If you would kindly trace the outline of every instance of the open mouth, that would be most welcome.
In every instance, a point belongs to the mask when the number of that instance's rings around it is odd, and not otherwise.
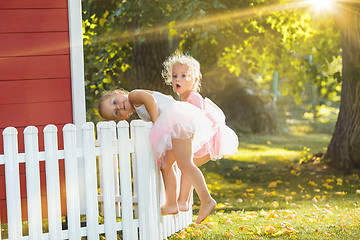
[[[176,84],[176,88],[179,88],[182,87],[178,84]]]

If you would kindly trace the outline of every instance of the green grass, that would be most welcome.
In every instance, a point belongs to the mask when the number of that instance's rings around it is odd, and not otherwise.
[[[240,137],[240,147],[238,153],[230,157],[214,162],[209,162],[201,167],[212,195],[217,200],[218,204],[216,208],[202,225],[192,225],[168,239],[286,239],[360,239],[360,187],[359,173],[345,175],[324,165],[319,158],[312,158],[314,153],[324,153],[331,137],[329,134],[310,134],[302,135],[284,134],[282,135],[266,135],[244,136]],[[195,193],[195,214],[197,213],[199,201]]]
[[[349,175],[345,175],[324,165],[319,158],[311,158],[316,153],[324,153],[331,138],[331,134],[308,134],[249,135],[240,137],[240,147],[238,153],[215,162],[211,161],[201,167],[212,195],[217,200],[218,205],[209,217],[200,225],[192,224],[187,228],[173,235],[168,239],[192,239],[196,240],[207,239],[219,240],[226,239],[360,239],[360,187],[360,172],[355,172]],[[194,194],[194,213],[197,214],[199,203],[198,197]],[[24,223],[24,232],[27,232],[27,227]],[[1,227],[6,231],[6,224]],[[3,231],[2,238],[7,237]]]

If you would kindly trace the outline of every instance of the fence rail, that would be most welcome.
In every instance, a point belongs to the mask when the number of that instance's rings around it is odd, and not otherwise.
[[[169,216],[161,216],[160,205],[164,203],[165,194],[161,176],[153,158],[151,146],[148,140],[152,124],[139,120],[133,120],[130,125],[125,121],[121,121],[117,125],[113,122],[98,122],[96,134],[99,139],[95,139],[95,125],[90,122],[84,124],[81,129],[82,133],[82,145],[78,146],[75,124],[66,124],[62,130],[64,145],[64,149],[59,151],[57,139],[58,129],[53,125],[47,125],[44,129],[44,151],[39,151],[38,142],[38,129],[33,126],[25,127],[24,134],[25,153],[18,153],[17,129],[9,127],[3,131],[4,147],[4,154],[0,156],[0,165],[4,165],[5,173],[7,216],[8,222],[3,224],[0,239],[18,240],[23,239],[37,240],[42,239],[80,239],[86,236],[89,240],[98,239],[101,234],[108,240],[116,240],[119,235],[126,240],[138,239],[145,240],[163,239],[192,223],[192,210]],[[20,192],[21,186],[25,184],[19,177],[19,163],[25,163],[26,171],[26,182],[28,221],[23,222],[21,212],[22,205]],[[39,162],[45,162],[47,203],[48,215],[46,219],[42,219],[42,210],[40,173]],[[61,207],[59,163],[63,158],[65,166],[66,205],[67,212],[65,219],[61,214]],[[177,170],[177,179],[181,177]],[[64,218],[66,223],[64,228]]]

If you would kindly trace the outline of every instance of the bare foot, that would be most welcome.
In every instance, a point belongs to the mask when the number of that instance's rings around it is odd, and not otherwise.
[[[189,205],[187,201],[183,202],[183,203],[178,201],[178,207],[180,211],[185,212],[189,210]]]
[[[211,198],[212,199],[205,203],[201,203],[199,212],[198,217],[196,221],[196,224],[200,224],[210,213],[215,207],[217,203],[216,202],[215,200]]]
[[[177,205],[169,206],[166,204],[161,207],[161,211],[163,216],[168,215],[172,215],[177,214],[179,210],[178,211],[178,207]]]

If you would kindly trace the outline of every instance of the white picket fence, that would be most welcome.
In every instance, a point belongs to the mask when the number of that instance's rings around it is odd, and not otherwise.
[[[5,164],[5,175],[7,214],[8,218],[6,239],[13,240],[28,239],[32,240],[47,239],[80,239],[86,236],[88,240],[99,239],[100,235],[105,236],[106,240],[116,240],[120,232],[121,239],[130,240],[134,239],[149,240],[164,239],[188,225],[192,222],[192,210],[174,215],[161,216],[160,205],[164,203],[165,194],[161,176],[153,158],[151,146],[148,140],[152,124],[139,120],[133,120],[130,125],[131,134],[129,139],[129,124],[125,121],[121,121],[117,125],[113,122],[100,122],[97,126],[97,132],[98,140],[95,139],[94,123],[88,122],[82,126],[82,147],[77,146],[76,127],[72,124],[65,125],[63,129],[64,150],[58,150],[57,129],[55,125],[47,125],[44,129],[44,151],[39,152],[38,143],[38,129],[33,126],[26,127],[24,131],[25,153],[18,153],[17,130],[11,126],[3,130],[4,148],[4,155],[0,155],[0,165]],[[28,235],[23,233],[23,225],[21,213],[21,203],[19,173],[19,163],[25,163],[28,213]],[[44,232],[43,228],[39,168],[40,161],[45,161],[48,216],[48,231]],[[59,177],[59,159],[64,159],[65,165],[66,199],[68,229],[62,230],[62,224]],[[84,181],[85,191],[85,206],[81,206],[79,186],[80,181]],[[78,164],[84,164],[84,179],[79,178]],[[81,215],[86,215],[86,226],[81,227]],[[85,209],[85,213],[80,212],[81,207]],[[99,217],[104,220],[99,223]]]

